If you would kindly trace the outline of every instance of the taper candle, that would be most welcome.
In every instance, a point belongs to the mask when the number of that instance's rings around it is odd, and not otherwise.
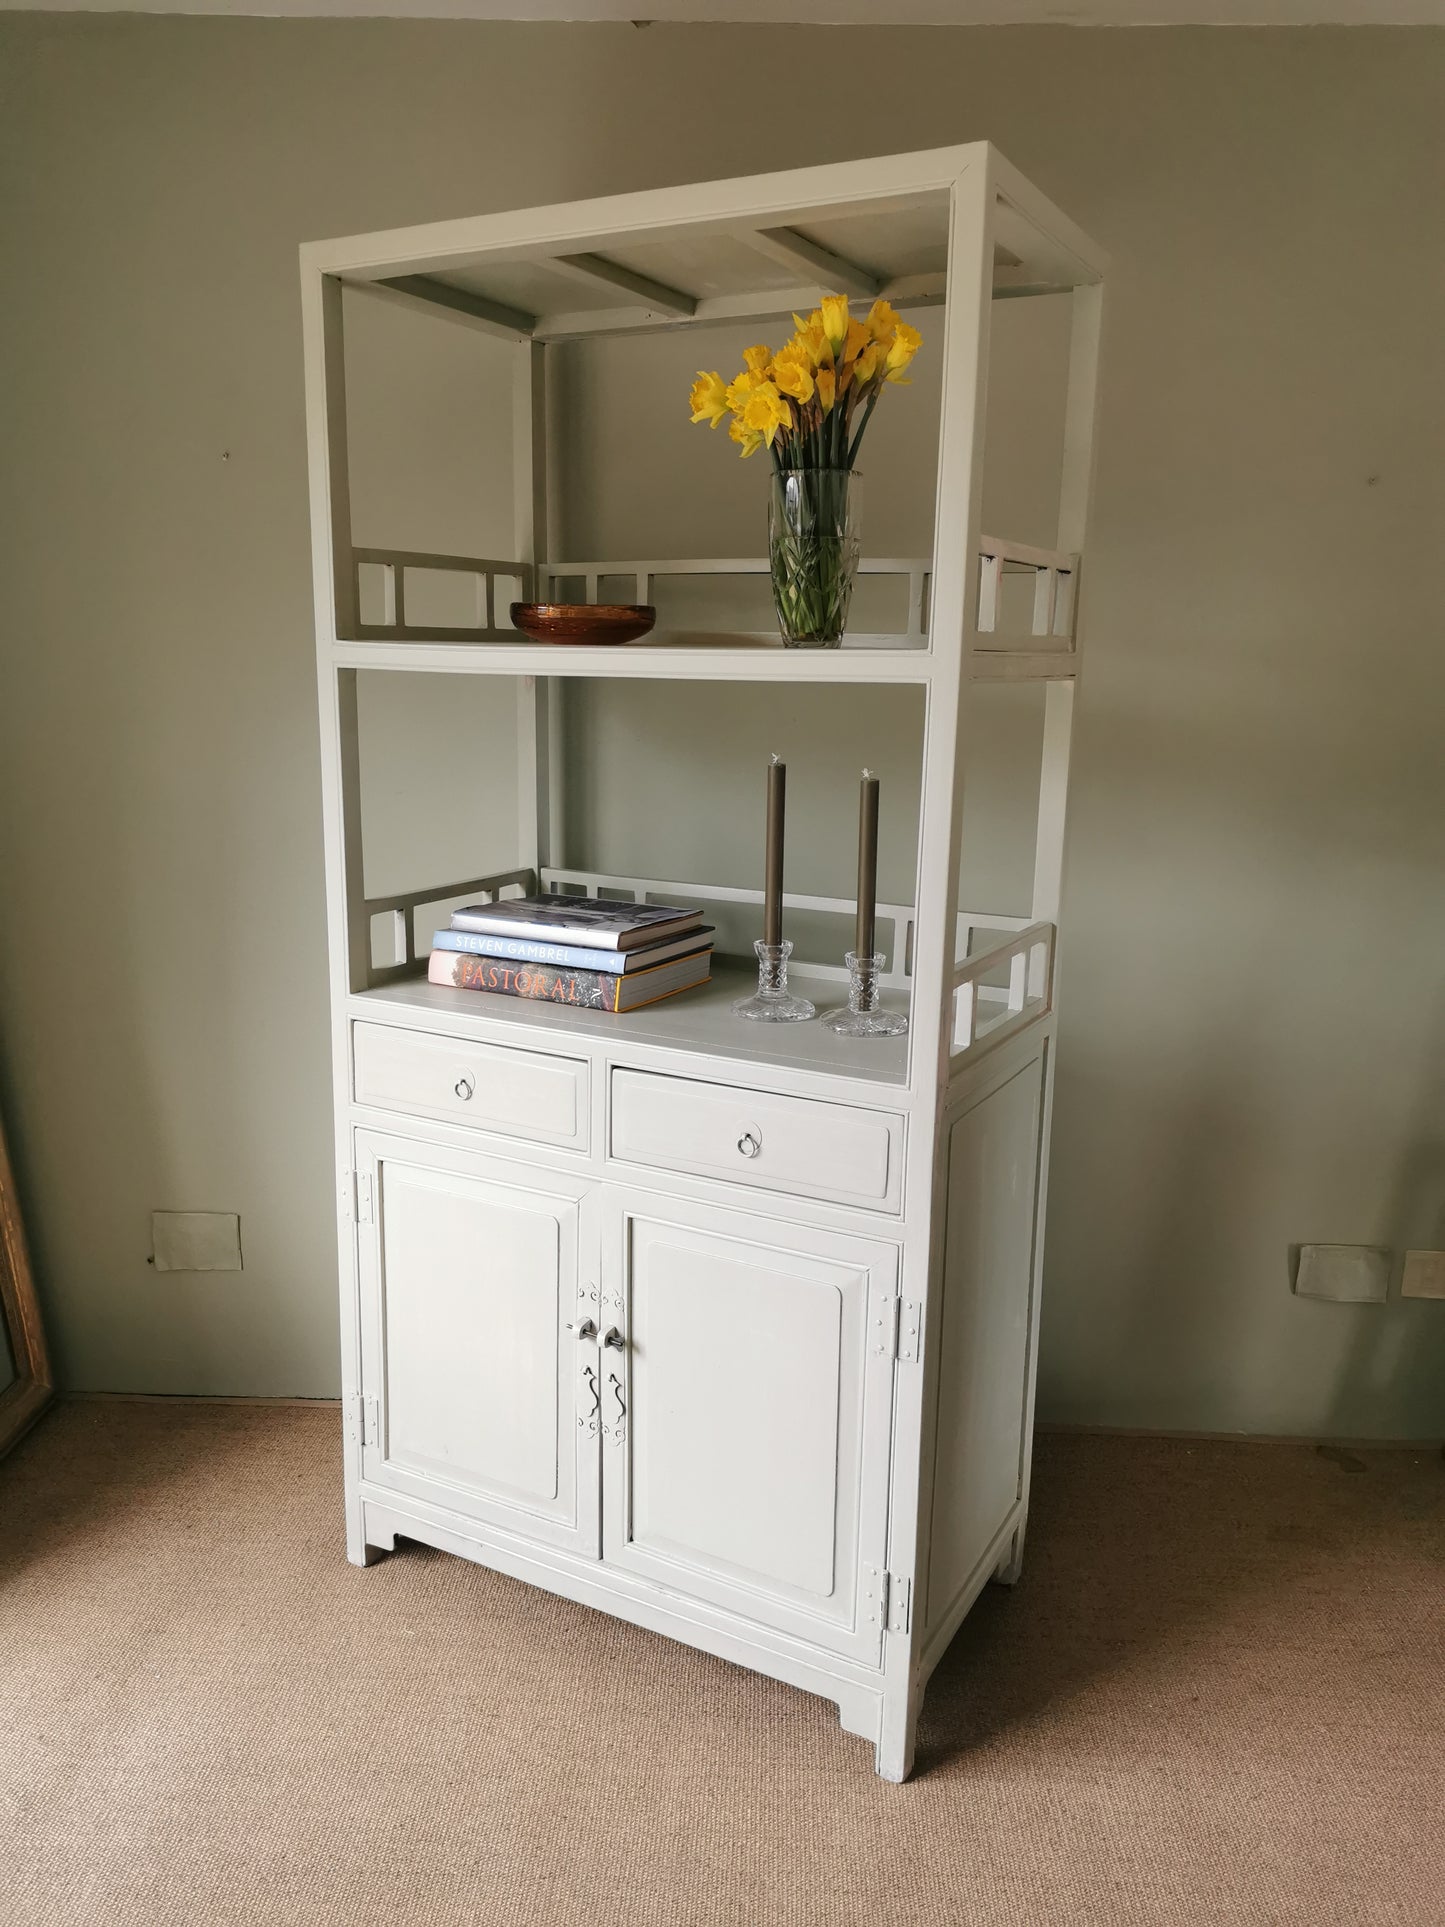
[[[767,809],[764,920],[763,938],[766,943],[776,945],[782,941],[782,913],[786,767],[774,753],[770,759],[767,776]]]
[[[857,903],[855,952],[861,959],[874,955],[879,791],[879,780],[866,768],[862,772],[860,791]]]

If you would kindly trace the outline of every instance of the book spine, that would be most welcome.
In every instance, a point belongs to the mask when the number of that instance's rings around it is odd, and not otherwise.
[[[430,983],[578,1007],[617,1011],[621,978],[612,974],[501,959],[445,949],[433,950],[427,971]]]
[[[519,938],[509,938],[458,929],[436,931],[433,938],[433,948],[570,968],[620,973],[625,969],[626,953],[589,950]]]

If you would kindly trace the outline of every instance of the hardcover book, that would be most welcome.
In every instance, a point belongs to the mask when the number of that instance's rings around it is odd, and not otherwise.
[[[711,949],[630,973],[583,970],[473,955],[439,948],[429,957],[428,980],[434,984],[538,1000],[571,1007],[625,1012],[662,1000],[709,980]]]
[[[452,913],[452,928],[491,935],[527,938],[593,949],[622,951],[679,934],[702,924],[702,911],[665,905],[637,904],[582,896],[546,894],[486,904],[465,905]]]
[[[458,929],[435,931],[431,947],[517,961],[615,973],[630,972],[710,947],[714,927],[700,924],[681,936],[626,951],[609,951],[515,937],[502,937]]]

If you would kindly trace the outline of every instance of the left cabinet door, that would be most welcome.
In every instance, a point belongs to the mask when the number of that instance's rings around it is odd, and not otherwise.
[[[359,1132],[356,1163],[365,1205],[358,1227],[363,1392],[369,1406],[362,1474],[367,1481],[529,1538],[595,1557],[599,1549],[595,1339],[577,1332],[597,1315],[595,1196],[587,1180],[466,1152]]]

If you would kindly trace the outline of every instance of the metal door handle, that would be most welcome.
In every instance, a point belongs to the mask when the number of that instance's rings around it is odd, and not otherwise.
[[[602,1426],[603,1435],[614,1446],[623,1446],[626,1440],[627,1407],[623,1397],[620,1380],[616,1373],[609,1372],[608,1382],[616,1402],[617,1412],[610,1426],[604,1420]]]
[[[475,1088],[475,1082],[470,1074],[464,1073],[456,1081],[453,1088],[456,1096],[463,1101],[468,1101],[472,1098]]]
[[[592,1406],[590,1412],[578,1415],[578,1425],[590,1437],[595,1437],[599,1428],[602,1397],[601,1390],[594,1368],[590,1364],[583,1369],[582,1377],[592,1398]]]
[[[626,1342],[620,1330],[614,1325],[608,1328],[601,1341],[603,1346],[620,1351],[625,1350]]]
[[[761,1149],[761,1138],[754,1129],[750,1128],[737,1140],[737,1149],[745,1157],[751,1159],[756,1157]]]
[[[594,1321],[589,1317],[578,1323],[568,1323],[564,1329],[574,1332],[579,1341],[594,1338],[597,1334],[597,1327]]]

